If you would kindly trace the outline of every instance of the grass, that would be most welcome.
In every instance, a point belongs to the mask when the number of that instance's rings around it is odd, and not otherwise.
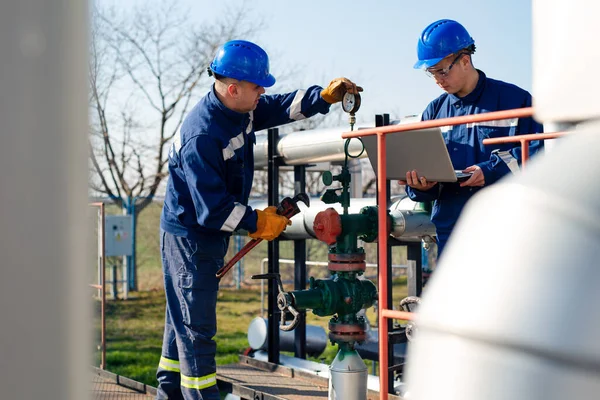
[[[130,293],[129,300],[109,300],[107,306],[107,370],[153,386],[157,384],[155,375],[161,352],[165,304],[158,241],[158,222],[160,207],[153,205],[142,212],[138,220],[138,239],[137,250],[139,291]],[[217,355],[216,359],[218,366],[238,362],[238,355],[248,347],[247,336],[247,329],[252,319],[260,315],[261,308],[260,290],[259,286],[250,286],[249,275],[260,272],[260,260],[266,256],[266,245],[260,245],[244,258],[245,277],[248,277],[240,290],[231,289],[220,289],[217,306]],[[406,297],[406,277],[400,275],[394,279],[393,304],[397,305],[402,297]],[[326,247],[315,241],[309,241],[310,250],[309,257],[313,260],[326,260]],[[329,343],[324,353],[316,361],[328,363],[332,361],[338,349]],[[316,316],[309,312],[306,323],[326,327],[330,318]],[[281,248],[281,258],[293,258],[291,243],[283,242]],[[328,276],[325,267],[313,267],[308,272],[308,276],[323,277]],[[282,276],[283,280],[292,278],[292,268],[282,265]],[[367,245],[367,258],[371,263],[374,259],[374,246]],[[372,307],[367,313],[370,323],[375,326],[376,316]],[[232,270],[222,282],[222,286],[232,286]],[[406,254],[399,251],[394,256],[394,263],[401,263]],[[99,365],[99,354],[95,353],[96,365]],[[230,248],[230,258],[235,250]],[[292,289],[287,284],[286,289]]]

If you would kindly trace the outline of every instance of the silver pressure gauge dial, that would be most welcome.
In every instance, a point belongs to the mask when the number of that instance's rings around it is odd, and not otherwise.
[[[346,112],[352,114],[356,113],[360,107],[361,102],[361,98],[359,93],[353,94],[348,92],[344,94],[342,101],[342,109]]]

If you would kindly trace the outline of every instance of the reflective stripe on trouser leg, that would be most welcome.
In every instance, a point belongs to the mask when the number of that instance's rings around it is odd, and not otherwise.
[[[159,364],[159,369],[162,369],[167,371],[180,373],[180,364],[178,360],[172,360],[165,357],[161,356]]]
[[[183,375],[181,377],[181,386],[192,389],[204,389],[216,385],[216,372],[202,377],[190,377]]]
[[[179,349],[179,356],[181,367],[181,389],[185,399],[219,400],[220,396],[216,383],[216,364],[215,360],[216,350],[216,344],[213,337],[216,332],[216,306],[217,292],[183,287],[181,291],[184,319],[184,324],[186,331],[186,335],[179,338],[182,345]],[[193,279],[191,285],[195,286],[198,282]]]
[[[172,400],[182,400],[183,396],[181,392],[180,379],[180,367],[175,329],[171,313],[167,304],[165,315],[165,324],[161,357],[158,367],[156,376],[158,383],[156,399],[159,400],[167,399]],[[165,293],[172,292],[172,281],[170,275],[165,273],[164,277]],[[164,233],[161,232],[161,252],[163,252],[162,262],[164,271],[166,271],[168,260],[165,260],[164,253]],[[166,297],[168,302],[169,295],[167,293]]]

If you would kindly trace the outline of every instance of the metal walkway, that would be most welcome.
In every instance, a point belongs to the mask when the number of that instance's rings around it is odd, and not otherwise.
[[[244,356],[240,356],[240,362],[236,364],[231,364],[217,367],[217,378],[220,390],[229,392],[244,399],[257,400],[320,400],[328,399],[328,379],[305,372],[274,364],[257,360]],[[379,392],[369,391],[367,400],[379,400]],[[388,395],[390,400],[402,400],[398,396]]]
[[[136,400],[147,400],[154,399],[156,393],[156,389],[152,387],[98,368],[92,367],[92,394],[91,398],[95,400],[115,400],[119,399]]]

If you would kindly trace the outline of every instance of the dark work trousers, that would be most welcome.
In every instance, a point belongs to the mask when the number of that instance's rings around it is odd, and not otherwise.
[[[219,400],[220,396],[216,383],[216,344],[213,338],[216,333],[216,303],[219,280],[215,276],[216,272],[223,264],[223,260],[228,244],[228,237],[214,235],[210,237],[194,240],[173,235],[161,230],[161,249],[166,299],[166,314],[162,353],[157,373],[158,384],[157,399],[188,399]]]

